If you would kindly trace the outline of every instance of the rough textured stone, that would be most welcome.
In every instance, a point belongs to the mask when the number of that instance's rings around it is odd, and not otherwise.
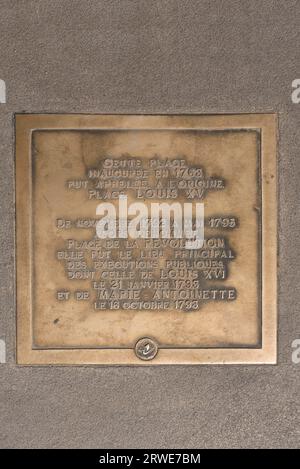
[[[300,227],[298,209],[300,168],[299,159],[299,138],[300,106],[291,102],[291,81],[299,76],[299,36],[300,6],[298,1],[207,1],[169,0],[55,1],[1,0],[0,5],[1,48],[0,55],[0,76],[7,84],[7,104],[0,104],[0,173],[1,207],[0,242],[1,249],[0,282],[1,296],[0,337],[6,339],[8,362],[0,366],[1,420],[1,447],[186,447],[299,447],[299,418],[298,407],[300,366],[291,362],[291,342],[300,335],[298,263]],[[213,366],[140,368],[120,367],[19,367],[15,363],[14,204],[14,156],[13,113],[30,112],[150,113],[211,113],[278,112],[280,129],[279,148],[279,240],[279,353],[277,366]]]

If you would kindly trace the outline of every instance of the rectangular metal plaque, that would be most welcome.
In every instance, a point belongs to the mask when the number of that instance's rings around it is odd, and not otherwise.
[[[17,284],[17,359],[19,364],[128,364],[133,365],[227,363],[276,363],[276,222],[277,214],[276,189],[276,116],[272,114],[203,116],[79,115],[41,115],[17,114],[16,121]],[[169,231],[163,224],[169,220]],[[202,228],[204,235],[197,237]]]

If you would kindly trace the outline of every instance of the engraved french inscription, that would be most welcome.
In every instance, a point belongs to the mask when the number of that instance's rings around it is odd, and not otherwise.
[[[139,116],[62,116],[56,121],[49,117],[18,116],[20,133],[17,151],[17,207],[24,207],[26,238],[29,260],[28,285],[21,279],[28,291],[31,352],[56,363],[150,363],[226,362],[226,357],[234,356],[233,363],[249,349],[249,358],[264,349],[263,302],[265,273],[263,269],[264,204],[267,184],[273,204],[276,181],[275,153],[269,157],[272,164],[264,170],[263,148],[270,127],[269,147],[273,149],[274,117],[257,118],[257,123],[231,116],[223,119],[194,116],[171,117]],[[22,140],[28,143],[29,151],[24,161]],[[29,179],[28,187],[21,179],[22,166]],[[22,228],[19,214],[18,237],[20,241]],[[270,242],[274,246],[274,232],[270,231]],[[202,353],[208,358],[193,358]]]

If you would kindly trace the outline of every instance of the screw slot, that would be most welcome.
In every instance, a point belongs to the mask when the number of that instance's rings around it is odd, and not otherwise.
[[[150,360],[154,358],[157,355],[158,351],[158,346],[156,342],[152,339],[147,337],[138,340],[135,346],[135,352],[136,356],[142,360]]]

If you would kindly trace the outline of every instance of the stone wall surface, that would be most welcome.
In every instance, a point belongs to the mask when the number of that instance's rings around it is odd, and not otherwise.
[[[299,234],[300,229],[298,204],[300,171],[299,144],[300,105],[291,102],[292,81],[300,76],[299,63],[300,5],[299,1],[254,0],[202,1],[182,0],[136,0],[84,1],[0,0],[0,78],[6,82],[7,102],[0,105],[0,189],[1,193],[0,240],[1,255],[0,272],[0,338],[6,341],[7,361],[0,365],[0,426],[1,447],[94,448],[110,448],[283,447],[299,447],[299,365],[292,362],[292,341],[300,337]],[[90,367],[16,366],[15,340],[16,332],[15,287],[14,194],[14,116],[16,112],[76,113],[200,114],[277,112],[279,117],[278,173],[279,177],[279,309],[278,364],[274,366],[242,366]]]

